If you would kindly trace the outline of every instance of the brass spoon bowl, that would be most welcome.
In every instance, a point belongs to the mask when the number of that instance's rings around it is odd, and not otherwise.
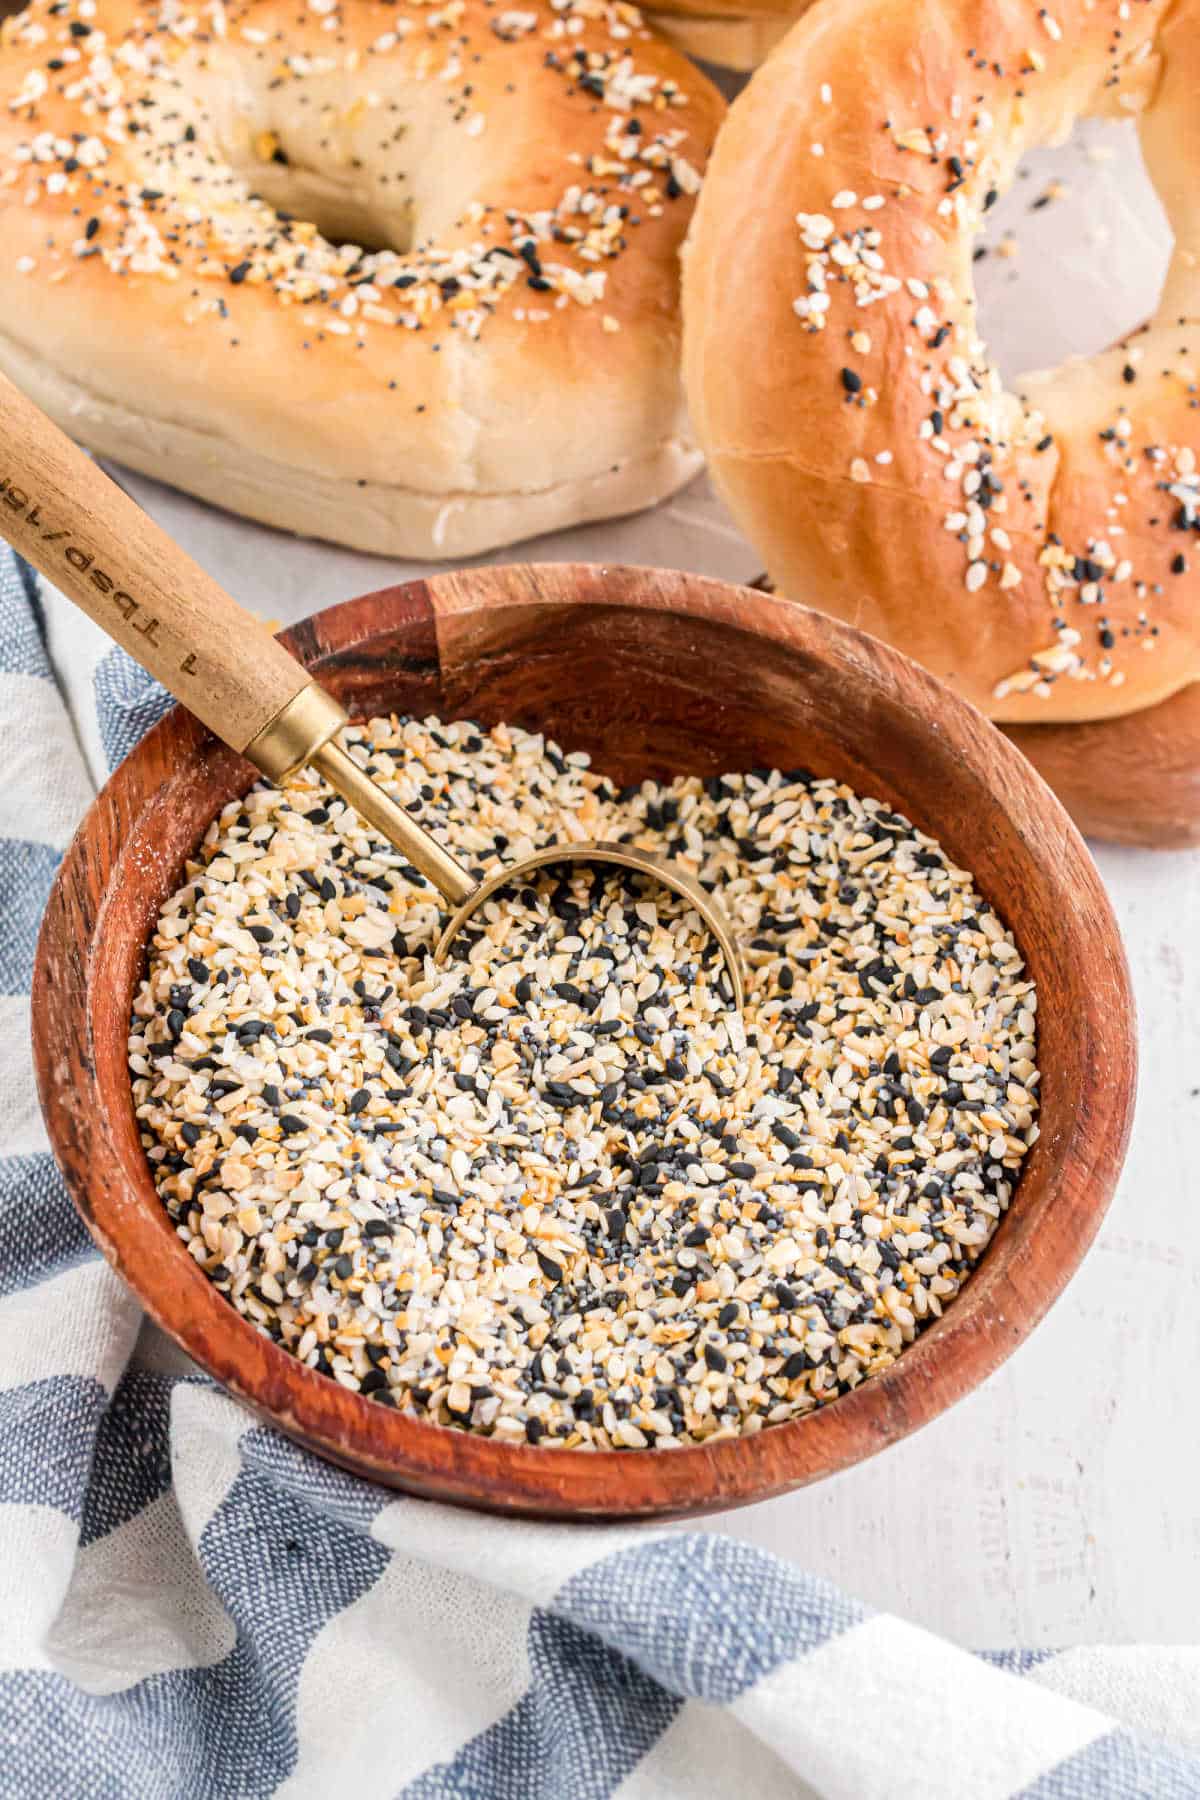
[[[449,945],[468,919],[492,896],[536,869],[571,862],[614,866],[642,874],[689,901],[720,948],[730,982],[734,1007],[740,1013],[744,1005],[744,981],[740,956],[726,915],[699,881],[668,858],[631,846],[591,840],[549,847],[500,870],[475,887],[455,911],[440,936],[434,952],[435,961],[442,961]]]
[[[370,824],[406,855],[454,909],[437,942],[433,960],[440,963],[464,925],[486,901],[544,866],[581,862],[637,872],[689,901],[722,953],[734,1008],[740,1013],[744,1004],[744,974],[732,928],[720,905],[696,878],[667,857],[626,845],[590,840],[550,846],[499,870],[479,883],[427,832],[356,764],[347,751],[332,738],[280,771],[279,780],[305,760]],[[314,709],[336,708],[339,726],[349,721],[343,710],[315,683],[300,698]],[[273,770],[261,758],[271,750],[256,739],[246,754],[269,775]]]

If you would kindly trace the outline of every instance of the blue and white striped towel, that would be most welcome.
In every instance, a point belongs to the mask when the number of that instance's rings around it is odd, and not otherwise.
[[[57,860],[89,798],[96,765],[120,759],[164,707],[164,696],[118,651],[101,647],[77,615],[54,612],[49,644],[35,583],[0,551],[0,1390],[0,1794],[7,1797],[319,1797],[465,1796],[470,1800],[714,1800],[816,1795],[839,1800],[999,1800],[1017,1793],[1064,1800],[1200,1796],[1200,1657],[1186,1649],[977,1656],[859,1603],[756,1548],[708,1531],[574,1528],[504,1522],[393,1495],[330,1468],[263,1427],[176,1354],[94,1252],[54,1169],[39,1118],[29,1062],[28,995],[37,925]]]

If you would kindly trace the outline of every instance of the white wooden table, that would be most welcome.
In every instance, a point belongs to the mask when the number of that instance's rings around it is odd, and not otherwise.
[[[1200,1439],[1196,1427],[1200,1332],[1200,854],[1151,855],[1101,848],[1096,853],[1125,932],[1139,1004],[1142,1068],[1139,1110],[1125,1176],[1098,1243],[1047,1322],[983,1388],[915,1437],[842,1476],[796,1495],[723,1517],[722,1527],[829,1576],[851,1592],[976,1647],[1057,1646],[1075,1642],[1198,1642],[1200,1611]],[[1092,128],[1068,146],[1038,158],[992,217],[991,246],[1015,231],[1016,255],[990,254],[979,266],[984,327],[1008,373],[1096,349],[1139,321],[1152,307],[1167,248],[1165,228],[1125,128]],[[187,548],[248,604],[286,623],[341,599],[426,571],[280,537],[131,478],[131,485]],[[682,567],[742,581],[757,573],[757,560],[701,481],[652,515],[560,535],[487,560],[619,560]],[[1056,179],[1069,191],[1040,208],[1032,205]]]

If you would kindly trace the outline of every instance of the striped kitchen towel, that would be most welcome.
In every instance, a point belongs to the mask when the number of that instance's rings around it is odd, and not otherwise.
[[[164,698],[131,662],[0,554],[0,1418],[0,1795],[158,1798],[467,1796],[471,1800],[599,1800],[599,1796],[971,1800],[1026,1794],[1066,1800],[1200,1796],[1200,1656],[1184,1649],[977,1656],[858,1603],[786,1563],[715,1531],[577,1528],[501,1521],[389,1494],[323,1464],[256,1422],[144,1324],[133,1300],[94,1252],[51,1161],[38,1113],[29,1060],[28,994],[37,925],[54,869],[103,765],[121,757],[164,707]]]

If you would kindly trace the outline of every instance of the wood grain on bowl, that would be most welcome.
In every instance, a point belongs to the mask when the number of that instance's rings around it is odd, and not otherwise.
[[[979,1383],[1034,1327],[1077,1266],[1109,1202],[1127,1142],[1135,1082],[1133,999],[1116,924],[1094,866],[1067,815],[1020,754],[980,716],[891,649],[795,604],[697,577],[654,570],[565,566],[475,570],[392,588],[317,614],[285,639],[357,717],[392,710],[515,722],[550,732],[569,749],[585,749],[614,780],[776,765],[832,774],[904,811],[965,866],[1013,932],[1039,988],[1040,1139],[1030,1154],[1011,1207],[963,1294],[892,1368],[816,1413],[749,1437],[672,1450],[601,1452],[511,1446],[403,1417],[305,1367],[238,1315],[186,1254],[156,1193],[138,1136],[125,1057],[129,1010],[155,916],[213,815],[254,780],[254,771],[178,709],[151,732],[98,796],[63,863],[42,928],[33,992],[34,1052],[51,1142],[72,1194],[97,1241],[158,1322],[211,1374],[298,1441],[362,1475],[427,1496],[513,1512],[585,1519],[695,1513],[763,1498],[846,1467],[923,1424]]]

